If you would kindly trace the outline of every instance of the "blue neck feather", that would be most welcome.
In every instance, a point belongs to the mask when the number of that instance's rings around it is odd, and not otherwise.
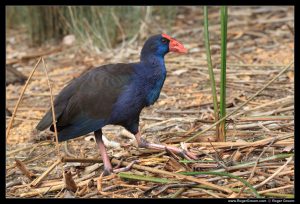
[[[160,55],[150,54],[152,55],[147,55],[147,57],[142,58],[141,64],[142,64],[145,80],[147,80],[147,83],[145,83],[146,103],[147,106],[151,105],[157,100],[159,96],[166,77],[166,71],[164,59],[164,56]]]

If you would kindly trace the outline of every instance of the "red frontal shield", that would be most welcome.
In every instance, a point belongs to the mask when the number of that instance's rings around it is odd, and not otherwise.
[[[169,51],[172,52],[183,53],[187,53],[187,50],[180,42],[166,34],[162,34],[162,38],[163,37],[169,40],[170,41],[169,44]]]

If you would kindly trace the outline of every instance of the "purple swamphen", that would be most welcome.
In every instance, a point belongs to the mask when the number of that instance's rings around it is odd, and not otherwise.
[[[140,62],[127,64],[123,63],[105,65],[93,69],[83,74],[69,83],[59,94],[54,102],[54,106],[56,117],[56,124],[58,132],[58,141],[64,141],[78,137],[89,133],[94,132],[97,144],[100,150],[104,166],[104,175],[110,174],[113,170],[102,139],[102,127],[109,124],[118,125],[122,126],[135,135],[139,147],[162,150],[166,149],[187,158],[196,159],[195,155],[182,149],[165,145],[150,143],[141,138],[139,131],[139,116],[143,108],[152,105],[157,100],[166,77],[166,70],[164,57],[168,52],[187,53],[187,49],[178,41],[165,34],[159,34],[150,37],[145,43],[142,49],[140,57]],[[54,131],[51,111],[50,109],[39,123],[36,128],[41,131],[51,126],[49,130]]]

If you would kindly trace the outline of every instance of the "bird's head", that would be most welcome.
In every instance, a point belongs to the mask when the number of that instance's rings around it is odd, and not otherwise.
[[[160,56],[162,57],[169,52],[186,53],[187,53],[187,50],[180,42],[166,34],[160,34],[152,36],[145,42],[141,54],[143,58],[143,56],[152,55]]]

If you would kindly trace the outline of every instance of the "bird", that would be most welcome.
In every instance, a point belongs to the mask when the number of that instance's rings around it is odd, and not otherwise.
[[[142,138],[139,128],[140,112],[146,107],[153,105],[158,99],[166,77],[167,72],[164,59],[165,55],[170,52],[180,53],[182,54],[187,53],[187,49],[177,40],[164,33],[151,36],[145,41],[140,54],[140,61],[132,63],[123,63],[109,64],[94,68],[84,73],[78,77],[72,80],[63,88],[54,101],[54,107],[57,132],[58,132],[58,141],[60,142],[79,137],[94,132],[96,142],[100,152],[104,166],[103,174],[108,175],[114,172],[102,138],[102,128],[107,125],[118,125],[123,127],[135,136],[139,148],[145,148],[161,150],[167,150],[186,158],[193,159],[197,158],[195,154],[177,147],[160,144],[151,143]],[[54,128],[51,109],[50,109],[36,126],[37,130],[42,131],[50,127],[50,130],[54,132]]]

